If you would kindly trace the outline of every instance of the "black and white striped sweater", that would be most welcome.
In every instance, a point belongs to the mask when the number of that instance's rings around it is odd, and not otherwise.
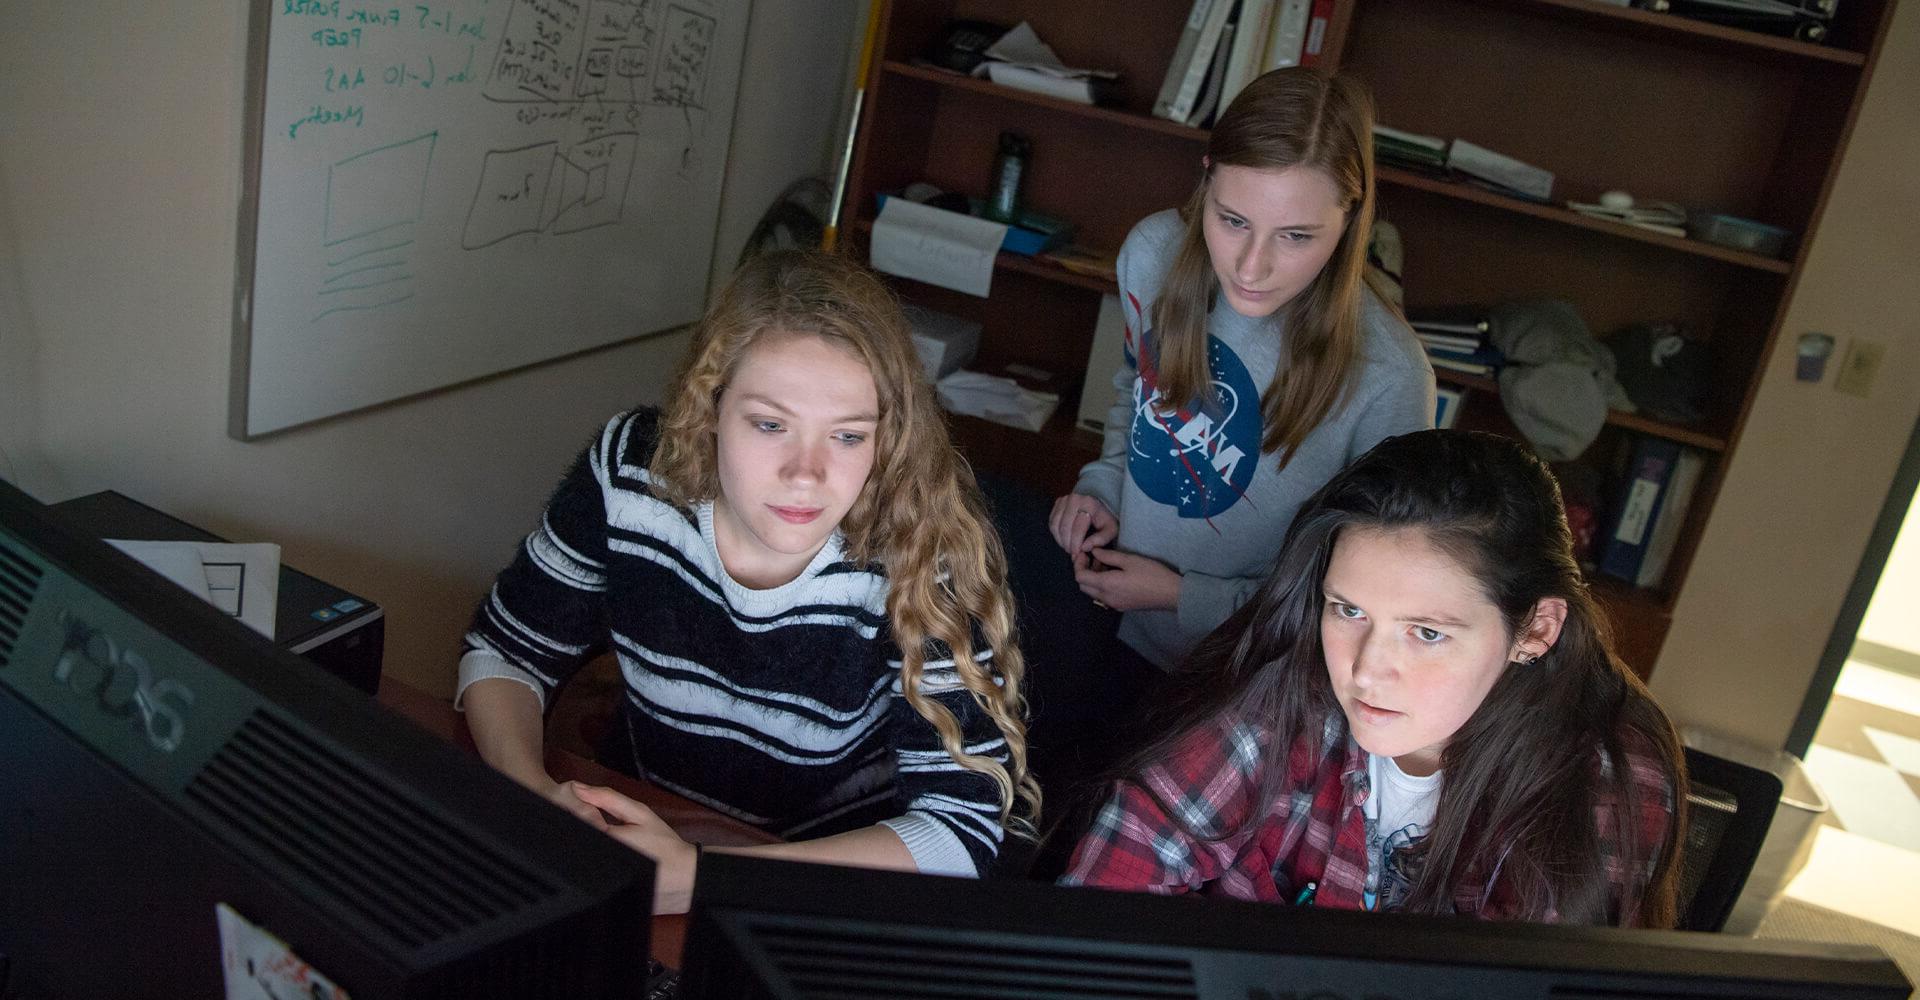
[[[655,412],[640,409],[613,418],[570,469],[534,530],[477,611],[461,663],[460,689],[487,676],[508,676],[533,686],[544,703],[584,663],[611,645],[627,683],[621,711],[601,761],[784,837],[803,840],[883,822],[901,837],[922,872],[978,875],[996,855],[1003,835],[995,783],[958,765],[942,747],[935,730],[899,694],[899,657],[884,610],[889,583],[878,567],[847,561],[838,531],[795,580],[772,590],[750,590],[727,576],[715,548],[710,503],[682,510],[653,495],[646,468],[655,443]],[[929,653],[921,684],[960,721],[967,751],[1006,762],[1004,734],[958,683],[950,654],[942,647]]]

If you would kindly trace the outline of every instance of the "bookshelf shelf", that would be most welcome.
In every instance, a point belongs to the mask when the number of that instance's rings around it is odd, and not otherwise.
[[[1376,169],[1377,179],[1383,183],[1420,190],[1442,196],[1618,237],[1755,270],[1787,275],[1793,268],[1792,262],[1731,249],[1696,240],[1669,235],[1592,217],[1553,205],[1541,204],[1506,196],[1465,183],[1440,179],[1399,168],[1381,166]]]
[[[1656,12],[1593,0],[1468,0],[1482,5],[1518,9],[1531,14],[1590,25],[1607,31],[1656,42],[1712,50],[1737,52],[1769,58],[1818,63],[1857,68],[1866,65],[1867,55],[1843,46],[1817,44],[1714,24],[1664,12]]]
[[[1606,424],[1641,433],[1651,435],[1715,453],[1724,452],[1728,446],[1724,438],[1698,430],[1662,422],[1636,414],[1610,409],[1606,417]],[[1436,381],[1442,384],[1498,397],[1500,390],[1496,378],[1464,373],[1435,367]]]
[[[883,64],[882,72],[889,75],[928,82],[938,86],[986,95],[1003,100],[1049,109],[1067,114],[1164,135],[1197,143],[1204,143],[1209,135],[1208,131],[1160,118],[1112,108],[1087,105],[1013,88],[939,68],[920,66],[904,62],[890,61]]]

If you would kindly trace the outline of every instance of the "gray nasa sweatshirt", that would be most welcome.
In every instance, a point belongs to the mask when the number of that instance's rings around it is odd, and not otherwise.
[[[1160,560],[1182,573],[1178,609],[1126,612],[1119,638],[1162,669],[1170,669],[1247,599],[1270,569],[1298,507],[1334,474],[1385,437],[1431,427],[1435,405],[1433,372],[1410,329],[1368,291],[1363,305],[1361,363],[1354,389],[1307,438],[1283,471],[1277,455],[1259,453],[1263,433],[1260,395],[1283,360],[1284,324],[1280,316],[1249,320],[1221,299],[1209,316],[1209,351],[1216,400],[1169,409],[1155,392],[1150,311],[1183,232],[1177,211],[1165,210],[1137,223],[1118,256],[1117,271],[1126,328],[1125,361],[1114,377],[1115,401],[1108,415],[1102,457],[1082,468],[1075,491],[1102,500],[1120,521],[1116,548]]]

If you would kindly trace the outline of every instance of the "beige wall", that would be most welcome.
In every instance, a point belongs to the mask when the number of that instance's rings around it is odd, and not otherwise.
[[[493,572],[504,564],[570,457],[605,417],[634,402],[654,400],[685,343],[684,333],[665,335],[246,444],[225,436],[240,153],[245,3],[202,4],[191,0],[23,0],[9,4],[0,41],[0,254],[0,472],[46,500],[112,487],[234,539],[279,541],[287,562],[378,601],[388,613],[386,669],[432,690],[449,692],[459,633]],[[728,268],[758,217],[790,180],[827,170],[862,5],[835,0],[762,0],[754,4],[716,258]]]
[[[1784,745],[1920,411],[1920,297],[1920,85],[1920,3],[1907,2],[1898,9],[1789,314],[1675,614],[1675,621],[1653,675],[1653,689],[1677,720],[1702,724],[1766,748]],[[1810,385],[1793,381],[1795,339],[1805,331],[1822,331],[1841,339],[1870,338],[1887,344],[1885,365],[1868,399],[1835,392],[1831,364],[1824,384]]]
[[[1920,659],[1920,502],[1910,505],[1897,539],[1889,555],[1856,638],[1908,653]]]
[[[21,261],[8,200],[0,196],[0,478],[33,490],[35,484],[50,485],[53,478],[43,462],[38,443],[38,388],[31,374],[36,368],[37,346],[24,332],[29,329],[21,287]],[[4,165],[0,162],[0,192],[7,189]]]

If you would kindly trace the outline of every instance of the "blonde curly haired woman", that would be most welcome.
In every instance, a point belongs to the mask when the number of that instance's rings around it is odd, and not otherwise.
[[[541,715],[558,686],[594,654],[611,647],[626,681],[620,713],[600,751],[602,762],[779,835],[790,842],[742,851],[799,860],[975,876],[995,860],[1007,830],[1030,830],[1040,793],[1027,772],[1021,667],[1000,543],[988,524],[971,472],[954,452],[896,300],[873,275],[841,256],[784,251],[753,258],[732,278],[699,328],[662,412],[640,409],[613,417],[573,465],[534,530],[477,611],[461,662],[458,701],[489,764],[657,860],[656,912],[685,910],[699,853],[643,806],[608,789],[554,782],[542,765]]]

